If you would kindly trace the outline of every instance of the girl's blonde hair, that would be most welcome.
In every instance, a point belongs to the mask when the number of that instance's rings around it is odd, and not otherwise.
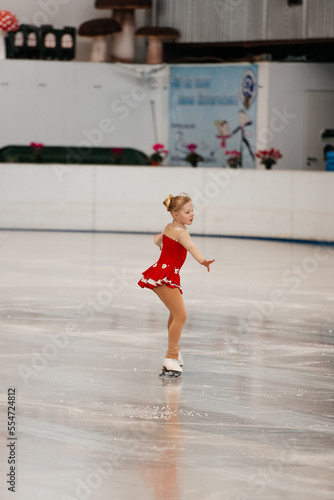
[[[185,204],[193,200],[185,193],[182,194],[174,197],[170,193],[169,195],[163,202],[164,206],[165,205],[168,212],[177,212],[181,210]]]

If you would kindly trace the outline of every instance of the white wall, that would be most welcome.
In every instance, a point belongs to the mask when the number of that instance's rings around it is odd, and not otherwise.
[[[186,191],[193,199],[197,218],[190,230],[194,234],[209,234],[328,241],[334,242],[334,174],[330,172],[315,172],[240,170],[219,168],[165,167],[139,167],[46,165],[0,164],[0,228],[90,230],[159,232],[171,219],[161,202],[170,193],[175,195]]]
[[[54,61],[0,60],[0,147],[11,145],[28,145],[32,142],[42,143],[46,145],[72,146],[76,152],[82,146],[121,147],[132,147],[150,155],[154,143],[158,141],[167,144],[168,122],[168,68],[162,66],[59,62]]]
[[[304,130],[307,125],[312,126],[312,118],[306,116],[305,103],[305,91],[334,91],[334,64],[306,63],[259,63],[257,130],[257,149],[265,149],[273,147],[280,150],[284,157],[276,164],[275,169],[307,169],[305,158]],[[314,129],[314,134],[319,135],[319,130]],[[258,168],[262,168],[258,163]]]
[[[59,62],[55,61],[23,61],[8,60],[0,62],[0,146],[41,142],[48,145],[63,145],[77,148],[83,145],[119,147],[131,147],[150,154],[152,145],[158,141],[168,145],[168,66],[133,65]],[[285,63],[260,63],[258,81],[257,149],[276,148],[282,152],[283,156],[274,169],[306,169],[304,135],[304,128],[312,121],[306,119],[305,102],[305,92],[312,90],[323,91],[334,91],[334,64]],[[101,123],[108,119],[112,124],[112,131],[101,133]],[[265,168],[258,163],[257,168]]]

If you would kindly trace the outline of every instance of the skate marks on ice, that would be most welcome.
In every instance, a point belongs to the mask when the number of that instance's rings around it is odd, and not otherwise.
[[[150,236],[28,233],[9,233],[1,248],[1,326],[0,373],[4,387],[16,386],[18,391],[19,467],[17,500],[69,500],[87,498],[102,500],[108,498],[146,500],[191,500],[248,500],[292,498],[296,500],[329,500],[334,494],[332,473],[333,441],[333,300],[334,264],[331,256],[310,268],[309,263],[314,251],[313,246],[205,238],[196,242],[206,254],[216,257],[216,268],[209,273],[202,273],[196,262],[185,261],[182,281],[188,318],[182,337],[182,351],[185,362],[183,375],[175,379],[158,378],[166,350],[166,312],[154,295],[136,285],[142,269],[157,256]],[[0,464],[1,498],[6,496],[6,459]],[[6,408],[2,398],[1,417],[6,421]],[[294,278],[293,286],[281,279],[285,272],[288,279]]]

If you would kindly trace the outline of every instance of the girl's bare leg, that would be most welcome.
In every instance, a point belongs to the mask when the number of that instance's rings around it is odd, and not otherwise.
[[[168,323],[168,348],[166,358],[178,359],[179,349],[179,341],[181,336],[182,330],[187,318],[184,303],[181,292],[177,288],[173,289],[166,286],[166,284],[153,289],[155,292],[166,306],[170,312]]]
[[[167,329],[168,331],[173,320],[173,317],[171,313],[170,314],[168,320],[167,327]]]
[[[170,314],[170,315],[168,319],[167,328],[168,332],[170,327],[170,326],[173,320],[173,317],[171,313]],[[180,351],[180,346],[178,346],[179,348]]]

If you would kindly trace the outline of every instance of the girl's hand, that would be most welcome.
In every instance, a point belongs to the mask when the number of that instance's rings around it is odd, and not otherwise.
[[[214,259],[212,260],[205,260],[201,262],[201,265],[205,266],[206,268],[207,266],[207,270],[209,273],[210,269],[210,265],[216,260]]]

